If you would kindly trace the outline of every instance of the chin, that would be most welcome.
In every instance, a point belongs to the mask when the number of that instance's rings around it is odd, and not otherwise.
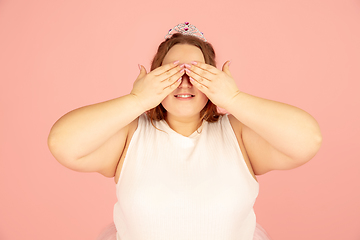
[[[208,101],[208,98],[200,99],[199,100],[193,103],[195,104],[190,107],[187,107],[179,105],[175,102],[168,95],[161,103],[168,113],[175,116],[184,117],[188,116],[190,117],[195,115],[200,114],[201,110],[205,107]]]
[[[200,114],[200,111],[175,111],[177,110],[173,111],[168,111],[167,109],[168,114],[170,114],[174,116],[183,117],[194,117],[192,116]]]
[[[178,109],[168,108],[164,107],[168,113],[174,116],[183,117],[193,117],[197,115],[201,116],[200,115],[200,113],[203,108],[205,105],[201,108],[193,109]]]

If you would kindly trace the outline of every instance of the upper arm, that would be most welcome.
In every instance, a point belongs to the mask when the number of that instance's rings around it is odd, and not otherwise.
[[[67,161],[65,160],[59,162],[66,167],[73,170],[81,172],[98,172],[107,177],[114,177],[117,165],[119,161],[124,148],[131,124],[138,120],[136,118],[135,120],[120,130],[105,142],[97,149],[91,153],[83,157],[76,160]]]
[[[293,169],[305,163],[303,162],[296,161],[276,149],[258,134],[251,129],[245,125],[239,122],[242,125],[241,130],[241,134],[245,148],[252,166],[255,174],[259,175],[263,174],[272,170],[284,170]]]

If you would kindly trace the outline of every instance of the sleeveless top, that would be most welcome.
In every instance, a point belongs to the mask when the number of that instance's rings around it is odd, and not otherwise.
[[[117,240],[246,240],[253,240],[256,223],[256,218],[253,207],[259,191],[259,184],[252,176],[245,162],[227,114],[220,117],[217,122],[211,123],[204,120],[200,128],[187,138],[171,129],[165,120],[153,121],[154,125],[165,133],[154,128],[147,115],[144,113],[139,117],[138,126],[131,139],[116,188],[117,202],[114,207],[113,217],[117,232]]]

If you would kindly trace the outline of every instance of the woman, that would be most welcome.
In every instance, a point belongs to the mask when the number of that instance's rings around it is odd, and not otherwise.
[[[144,67],[140,66],[140,73],[130,94],[112,100],[83,107],[67,113],[54,124],[49,135],[48,145],[55,158],[63,165],[73,170],[85,172],[98,172],[107,177],[114,177],[118,200],[114,208],[114,225],[98,239],[144,240],[173,239],[217,239],[236,240],[269,239],[265,231],[257,224],[253,208],[259,188],[256,176],[274,170],[295,168],[309,161],[317,153],[322,141],[321,132],[315,119],[303,110],[286,104],[264,99],[242,92],[238,89],[229,69],[230,61],[224,64],[221,71],[216,68],[214,48],[194,26],[187,22],[178,25],[169,31],[165,41],[161,43],[151,65],[151,72],[147,73]],[[227,115],[217,112],[217,106],[227,110]]]

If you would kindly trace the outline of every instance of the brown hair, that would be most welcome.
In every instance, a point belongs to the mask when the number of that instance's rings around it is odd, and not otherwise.
[[[205,63],[216,67],[215,55],[215,51],[210,43],[204,41],[197,37],[189,35],[184,35],[180,33],[175,33],[169,38],[162,42],[159,46],[157,52],[154,57],[151,64],[151,71],[161,66],[163,60],[168,52],[174,45],[179,44],[187,44],[192,45],[198,47],[202,51],[205,61]],[[199,126],[202,121],[205,120],[209,122],[214,122],[218,121],[219,117],[225,114],[219,113],[216,105],[209,100],[204,107],[200,112],[200,117]],[[150,119],[153,126],[157,129],[154,125],[153,120],[159,121],[166,118],[167,112],[161,103],[156,107],[151,109],[146,112],[147,115]]]

